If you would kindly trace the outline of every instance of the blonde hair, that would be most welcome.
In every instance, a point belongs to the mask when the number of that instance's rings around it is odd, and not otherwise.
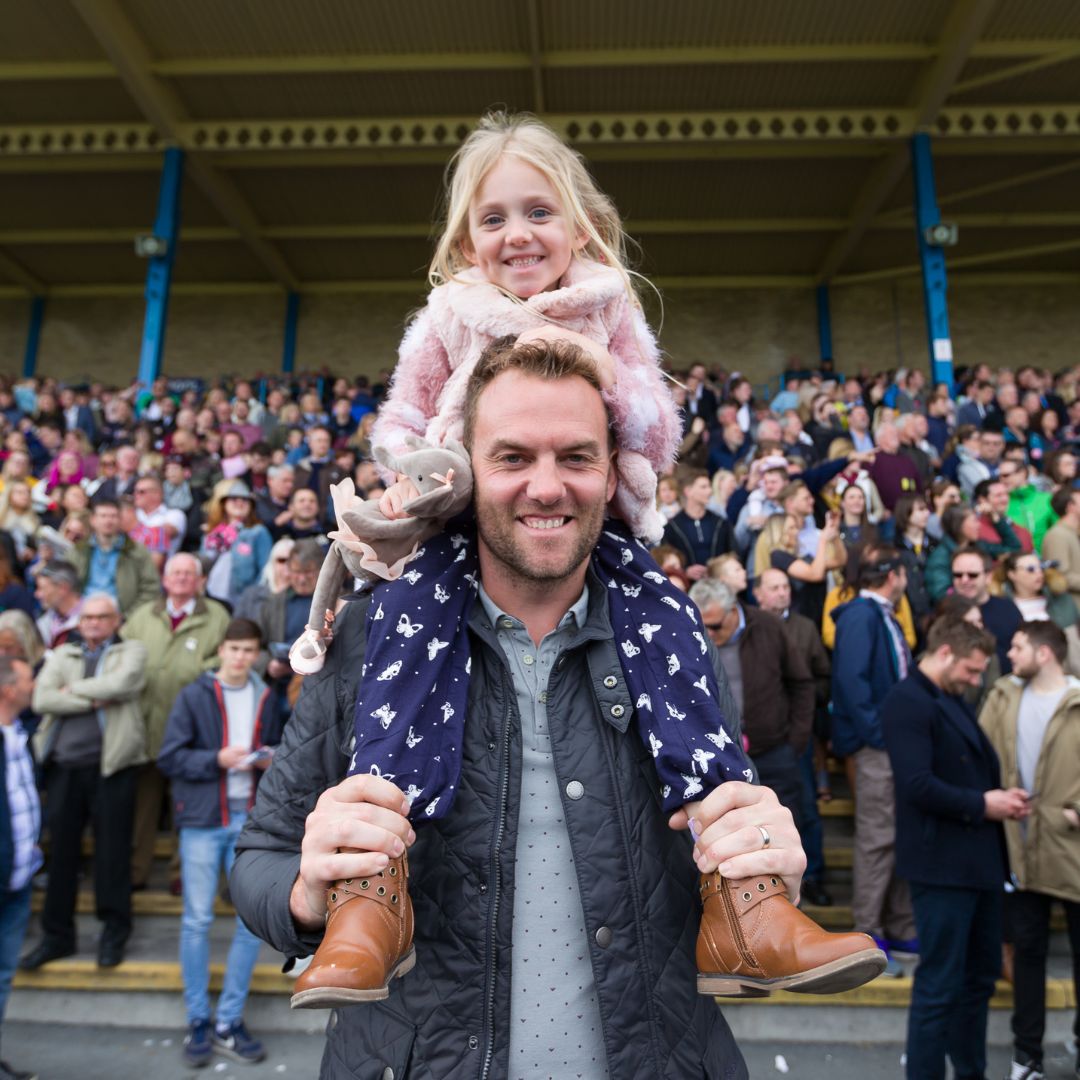
[[[760,577],[761,573],[772,566],[771,558],[773,551],[783,551],[787,550],[784,545],[784,534],[789,515],[781,512],[768,517],[756,542],[754,550],[754,572],[756,577]]]
[[[0,614],[0,635],[10,634],[19,644],[22,651],[22,658],[34,669],[44,656],[45,647],[40,634],[32,618],[20,609],[8,609]]]
[[[487,175],[503,156],[512,156],[542,173],[556,191],[573,236],[584,237],[585,243],[577,254],[615,269],[623,276],[629,297],[635,296],[626,262],[626,238],[615,204],[600,190],[586,168],[584,157],[563,142],[551,129],[529,113],[512,114],[500,111],[484,115],[448,164],[444,177],[445,209],[442,232],[429,267],[428,278],[432,288],[457,279],[456,275],[471,265],[464,248],[469,226],[469,208]]]

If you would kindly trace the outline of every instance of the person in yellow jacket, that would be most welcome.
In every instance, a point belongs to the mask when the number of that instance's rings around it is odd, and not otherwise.
[[[1021,788],[1029,793],[1031,813],[1025,820],[1004,822],[1013,890],[1005,898],[1014,947],[1013,1077],[1042,1075],[1042,1046],[1045,1024],[1045,980],[1051,904],[1059,900],[1065,907],[1078,1000],[1080,996],[1080,734],[1080,681],[1065,674],[1067,644],[1064,632],[1053,621],[1024,622],[1014,634],[1008,656],[1014,672],[994,683],[978,719],[1000,758],[1003,786]]]

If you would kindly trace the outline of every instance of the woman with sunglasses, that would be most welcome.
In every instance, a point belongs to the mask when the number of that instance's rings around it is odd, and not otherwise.
[[[1066,631],[1077,623],[1078,612],[1075,602],[1067,591],[1064,577],[1056,569],[1044,568],[1037,554],[1017,552],[1007,556],[994,572],[991,583],[991,592],[1011,599],[1018,608],[1026,621],[1051,620]]]

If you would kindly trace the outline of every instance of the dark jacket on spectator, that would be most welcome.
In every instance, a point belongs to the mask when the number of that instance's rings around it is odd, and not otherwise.
[[[973,712],[960,696],[946,694],[917,669],[890,691],[882,705],[882,726],[895,782],[896,804],[896,871],[899,877],[926,885],[1001,890],[1005,877],[1004,837],[1000,824],[986,819],[983,792],[1000,787],[999,762],[992,745],[979,726]]]
[[[731,525],[727,519],[710,511],[706,511],[705,516],[700,521],[689,517],[685,511],[680,511],[665,527],[663,541],[677,548],[687,558],[687,565],[704,564],[711,558],[727,553],[733,549],[733,537]]]

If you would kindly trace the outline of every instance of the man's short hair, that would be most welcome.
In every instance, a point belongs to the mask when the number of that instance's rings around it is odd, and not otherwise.
[[[204,573],[203,563],[196,554],[192,552],[177,552],[166,560],[163,567],[163,576],[168,574],[177,561],[183,559],[188,559],[193,560],[197,572],[201,577]]]
[[[1034,649],[1044,645],[1050,649],[1059,665],[1064,666],[1068,653],[1068,641],[1064,631],[1057,624],[1050,620],[1022,622],[1013,633],[1023,633]]]
[[[680,492],[686,488],[691,486],[698,480],[702,478],[709,479],[709,475],[707,470],[690,466],[680,466],[677,471],[676,476]]]
[[[301,566],[306,567],[316,565],[321,565],[325,557],[325,549],[313,538],[305,538],[297,541],[289,557],[289,563],[297,563]]]
[[[857,572],[857,584],[860,589],[873,589],[882,586],[888,578],[889,574],[902,568],[904,564],[898,549],[888,545],[872,545],[864,548],[860,557]]]
[[[267,479],[275,479],[286,472],[291,475],[295,475],[295,470],[293,466],[285,463],[270,466],[267,471]]]
[[[701,612],[713,605],[717,605],[726,614],[734,608],[736,601],[736,594],[725,584],[715,579],[702,578],[693,585],[689,592],[689,596]]]
[[[1068,511],[1073,496],[1077,494],[1077,490],[1067,486],[1063,486],[1053,493],[1051,500],[1051,507],[1053,511],[1058,518],[1063,518]]]
[[[100,497],[94,499],[91,509],[92,513],[97,510],[103,508],[111,508],[117,511],[120,511],[120,504],[117,499],[109,497]]]
[[[259,626],[252,620],[245,618],[232,618],[227,625],[223,641],[247,641],[256,640],[261,648],[263,641],[263,635]]]
[[[782,506],[790,498],[794,496],[804,489],[807,489],[807,485],[801,480],[792,480],[781,489],[777,496],[777,501]]]
[[[60,585],[64,585],[77,593],[79,585],[79,576],[77,570],[71,563],[61,560],[52,560],[37,570],[37,577],[49,579]]]
[[[973,501],[978,501],[989,497],[989,489],[993,486],[1004,482],[999,478],[990,477],[979,481],[975,486],[973,490]]]
[[[463,420],[463,443],[470,449],[475,426],[477,402],[488,385],[504,372],[517,371],[545,380],[554,381],[576,376],[582,378],[598,391],[601,389],[596,367],[581,348],[564,341],[537,341],[519,345],[514,337],[505,336],[490,343],[481,354],[469,378],[465,394],[465,408]],[[614,443],[609,422],[609,446]]]
[[[112,610],[113,614],[117,617],[121,617],[121,612],[116,598],[105,592],[94,592],[83,597],[83,609],[92,602],[106,602]]]
[[[950,564],[950,568],[955,565],[957,558],[964,556],[974,556],[980,559],[984,569],[987,573],[992,567],[993,561],[987,553],[974,544],[969,543],[958,546],[954,551],[951,557]]]
[[[946,617],[935,620],[929,628],[927,639],[927,651],[932,653],[947,645],[955,658],[969,657],[974,651],[982,651],[987,657],[994,656],[996,644],[994,636],[984,628],[966,620]]]

